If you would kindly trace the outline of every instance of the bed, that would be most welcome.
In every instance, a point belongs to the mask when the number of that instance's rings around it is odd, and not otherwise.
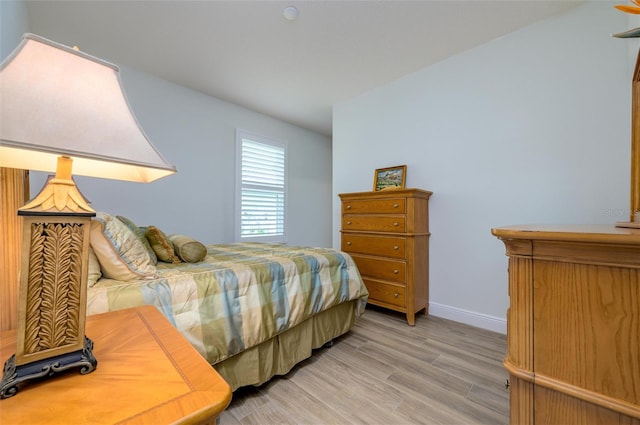
[[[348,331],[364,311],[368,294],[355,264],[348,254],[334,249],[261,243],[244,243],[204,245],[190,238],[180,237],[198,244],[200,261],[176,261],[181,257],[178,244],[173,245],[175,257],[171,262],[161,260],[148,264],[138,261],[143,249],[136,245],[134,251],[124,245],[137,241],[153,242],[148,229],[139,228],[129,221],[125,227],[131,231],[131,235],[119,224],[128,220],[99,213],[92,223],[87,311],[89,315],[144,305],[154,305],[223,377],[234,390],[242,386],[262,384],[274,376],[286,374],[294,365],[311,356],[313,351]],[[123,272],[136,272],[122,275],[111,270],[104,252],[124,265]],[[162,249],[152,243],[143,250],[161,257]],[[166,237],[165,242],[178,240],[174,236]]]

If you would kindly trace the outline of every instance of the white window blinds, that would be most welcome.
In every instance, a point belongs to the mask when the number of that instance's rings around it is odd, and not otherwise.
[[[240,168],[239,219],[238,240],[285,241],[286,179],[286,146],[277,142],[240,132],[238,139],[240,150],[239,156]]]

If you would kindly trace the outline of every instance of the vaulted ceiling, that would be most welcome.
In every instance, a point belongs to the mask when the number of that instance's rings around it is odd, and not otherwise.
[[[31,32],[70,46],[77,45],[85,52],[117,64],[141,70],[161,78],[326,135],[331,135],[332,105],[389,82],[535,22],[566,11],[580,4],[580,0],[522,0],[504,1],[466,0],[306,1],[130,1],[51,1],[28,1],[28,15]],[[283,15],[284,8],[292,5],[298,9],[298,19],[288,21]]]

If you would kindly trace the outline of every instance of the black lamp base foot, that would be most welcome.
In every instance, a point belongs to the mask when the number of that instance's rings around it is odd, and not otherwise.
[[[97,366],[97,361],[93,354],[93,343],[89,338],[85,336],[85,343],[83,349],[37,361],[22,365],[15,365],[15,353],[6,361],[4,365],[2,380],[0,382],[0,399],[8,398],[14,395],[18,392],[18,385],[27,381],[40,378],[46,378],[75,367],[80,367],[80,374],[88,374],[95,370]]]

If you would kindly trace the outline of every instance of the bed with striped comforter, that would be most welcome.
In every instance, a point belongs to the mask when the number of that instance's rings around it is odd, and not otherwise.
[[[215,364],[268,340],[292,328],[317,314],[343,303],[354,302],[357,316],[364,311],[368,294],[355,264],[347,253],[331,249],[257,243],[207,245],[207,255],[201,263],[158,264],[159,278],[154,280],[120,281],[102,278],[88,290],[87,311],[89,315],[144,305],[155,305],[163,314],[211,364]]]

